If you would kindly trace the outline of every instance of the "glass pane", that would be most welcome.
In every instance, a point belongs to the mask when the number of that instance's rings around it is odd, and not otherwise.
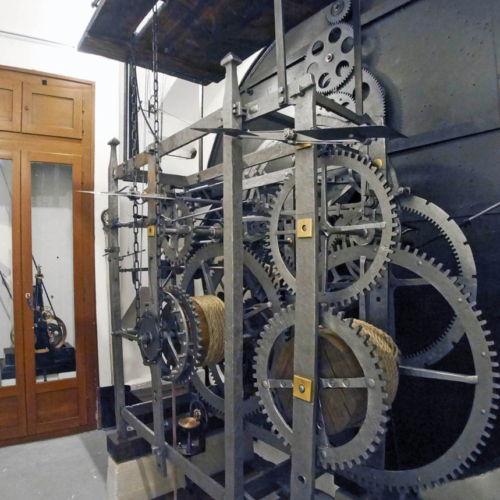
[[[14,347],[14,321],[13,302],[12,249],[12,164],[11,160],[0,159],[0,285],[0,387],[16,385]]]
[[[36,382],[57,380],[76,376],[75,345],[74,278],[73,245],[73,198],[72,194],[73,175],[71,165],[49,163],[33,162],[31,168],[33,278],[34,276],[33,303],[35,334]]]

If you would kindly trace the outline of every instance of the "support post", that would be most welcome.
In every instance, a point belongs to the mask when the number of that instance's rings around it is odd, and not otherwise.
[[[242,183],[243,162],[242,155],[242,145],[239,139],[224,135],[223,142],[223,169],[224,175],[223,188],[224,230],[224,274],[225,328],[226,337],[225,344],[225,456],[226,469],[225,476],[226,500],[244,500],[244,479],[243,466],[244,456],[242,443],[244,435],[242,406],[243,392],[243,374],[242,370],[243,354],[243,264]],[[223,126],[229,128],[242,128],[240,97],[237,75],[237,67],[242,61],[230,52],[220,63],[226,68],[225,90],[223,106]]]
[[[276,48],[277,73],[278,85],[278,92],[280,95],[278,99],[280,106],[288,105],[288,93],[286,69],[286,52],[284,30],[282,0],[274,0],[275,26]]]
[[[317,397],[317,353],[319,318],[318,294],[319,290],[318,268],[319,240],[317,181],[317,154],[315,145],[309,147],[297,149],[295,162],[296,178],[295,200],[296,204],[296,229],[299,236],[299,226],[311,227],[310,231],[303,231],[303,237],[298,237],[296,242],[297,256],[297,273],[296,318],[294,348],[294,377],[300,377],[312,382],[312,395],[309,402],[298,397],[293,397],[293,427],[291,493],[291,500],[308,500],[313,498],[315,481]],[[297,99],[295,110],[296,129],[308,129],[316,127],[316,102],[314,82],[310,82],[302,97]]]
[[[108,196],[108,217],[109,227],[107,231],[108,265],[108,270],[110,293],[110,310],[111,332],[120,331],[122,323],[119,262],[119,230],[116,225],[119,220],[118,206],[119,196]],[[126,440],[127,436],[126,431],[127,426],[120,413],[125,404],[125,393],[124,370],[122,337],[112,334],[111,347],[112,345],[113,375],[116,425],[119,440]],[[117,165],[117,146],[121,143],[115,138],[108,142],[111,148],[108,178],[108,192],[118,192],[118,181],[115,177]]]

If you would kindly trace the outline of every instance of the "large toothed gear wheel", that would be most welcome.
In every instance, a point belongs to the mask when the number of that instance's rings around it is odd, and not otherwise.
[[[281,309],[281,302],[276,287],[263,263],[247,249],[243,251],[243,270],[244,288],[242,292],[244,299],[244,333],[246,337],[244,348],[244,364],[248,381],[252,379],[252,361],[255,341],[270,317]],[[222,243],[207,245],[193,255],[187,263],[185,271],[182,277],[181,288],[192,295],[208,294],[223,299],[224,289],[223,279],[224,275],[224,251]],[[215,385],[208,387],[199,375],[192,378],[194,388],[215,414],[220,416],[224,415],[224,380],[223,363],[208,366]],[[246,392],[246,398],[243,403],[243,414],[249,414],[258,410],[258,400],[253,394],[252,384]]]
[[[308,49],[305,64],[306,72],[315,76],[317,91],[322,94],[328,94],[337,90],[345,83],[354,71],[354,48],[353,27],[345,23],[339,23],[334,26],[329,28],[315,38]]]
[[[469,294],[464,292],[464,285],[455,277],[449,277],[449,272],[442,272],[442,266],[410,249],[397,247],[391,255],[392,264],[410,271],[434,287],[446,300],[454,312],[468,342],[474,373],[461,376],[461,362],[457,363],[456,372],[439,371],[436,378],[432,373],[422,371],[409,371],[405,375],[428,378],[430,384],[435,378],[447,381],[438,383],[457,384],[462,383],[474,391],[470,407],[459,407],[464,413],[464,424],[458,437],[448,449],[437,458],[418,467],[398,469],[381,469],[365,466],[354,467],[351,471],[341,472],[370,490],[378,490],[385,487],[400,492],[438,485],[456,478],[468,468],[476,459],[490,434],[498,408],[497,401],[500,397],[494,392],[500,388],[496,381],[499,377],[496,371],[498,364],[493,358],[498,355],[493,349],[494,344],[489,338],[491,332],[484,330],[485,322],[479,319],[481,312],[474,309],[474,304],[469,302]],[[330,267],[341,265],[367,255],[369,248],[349,247],[331,256],[335,264],[330,263]],[[407,359],[402,359],[402,365],[407,365]],[[393,414],[398,408],[396,403],[393,408]],[[420,434],[421,430],[415,426],[416,433]],[[444,390],[450,391],[449,385]]]
[[[161,308],[163,337],[162,358],[165,369],[162,379],[179,383],[185,383],[191,379],[195,372],[201,355],[200,328],[198,317],[195,311],[195,305],[191,299],[181,288],[173,286],[166,286],[161,293],[163,299]]]
[[[432,203],[422,198],[416,196],[402,197],[399,200],[400,208],[423,217],[437,227],[450,246],[455,256],[459,272],[458,282],[464,286],[463,293],[469,293],[471,302],[475,302],[477,295],[477,272],[474,258],[472,251],[465,235],[459,226],[444,210]],[[463,335],[463,330],[456,317],[444,334],[425,350],[408,356],[408,363],[413,366],[420,367],[436,363],[450,352]]]
[[[397,217],[390,187],[382,172],[375,167],[371,166],[367,158],[342,150],[334,150],[331,156],[320,160],[330,167],[343,167],[359,175],[368,185],[378,206],[381,221],[385,223],[384,227],[379,230],[377,254],[374,263],[360,279],[343,289],[323,293],[320,301],[345,306],[358,297],[360,293],[371,288],[386,270],[386,265],[389,260],[391,249],[396,243],[396,237]],[[295,225],[293,210],[288,204],[295,188],[295,178],[293,173],[285,182],[274,201],[269,228],[269,245],[273,261],[279,276],[292,292],[296,287],[296,281],[294,269],[286,262],[283,249],[293,244]],[[288,228],[291,218],[293,225]],[[283,227],[284,222],[287,227]]]
[[[346,18],[350,11],[351,7],[351,0],[337,0],[331,4],[326,13],[326,19],[329,24],[333,25],[342,22]]]
[[[360,463],[372,454],[381,440],[388,419],[386,415],[397,391],[398,379],[397,349],[391,339],[384,332],[358,320],[347,320],[330,312],[325,312],[320,319],[318,373],[321,389],[318,393],[318,460],[325,468],[344,469]],[[293,431],[291,427],[293,400],[293,331],[295,323],[295,310],[291,305],[285,310],[274,316],[266,327],[259,344],[255,369],[256,383],[261,403],[275,433],[287,443],[293,443]]]
[[[162,379],[179,383],[186,383],[194,374],[201,351],[199,325],[192,301],[180,288],[173,286],[166,286],[161,292],[161,320],[159,324],[155,315],[150,311],[146,311],[142,316],[138,326],[137,340],[144,364],[148,366],[159,364],[162,372]]]
[[[183,264],[188,256],[190,251],[193,239],[193,220],[192,213],[188,205],[181,200],[175,200],[167,204],[162,214],[166,221],[165,226],[171,228],[189,228],[189,233],[180,235],[168,235],[163,238],[162,243],[162,249],[166,258],[170,264],[177,266]]]

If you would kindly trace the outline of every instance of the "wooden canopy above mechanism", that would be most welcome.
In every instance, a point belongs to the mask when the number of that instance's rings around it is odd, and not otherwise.
[[[274,0],[170,0],[162,3],[159,10],[158,60],[160,72],[205,84],[222,80],[225,72],[219,63],[228,52],[234,52],[243,60],[275,40],[274,13]],[[131,59],[133,37],[136,33],[136,64],[151,69],[152,53],[151,19],[146,19],[157,0],[101,0],[78,46],[79,51],[98,55],[124,62]],[[289,30],[331,3],[333,0],[283,0],[283,9],[285,29]]]

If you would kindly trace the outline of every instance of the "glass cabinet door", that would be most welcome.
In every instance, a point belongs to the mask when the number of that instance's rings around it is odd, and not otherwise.
[[[20,228],[20,152],[0,151],[0,312],[0,440],[15,437],[26,436],[26,410],[24,384],[24,368],[23,347],[21,283],[20,231],[12,228]]]

